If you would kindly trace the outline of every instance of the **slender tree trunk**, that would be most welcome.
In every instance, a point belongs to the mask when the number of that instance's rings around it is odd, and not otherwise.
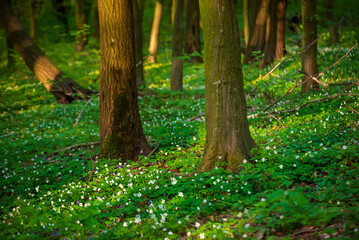
[[[77,32],[76,37],[76,51],[82,51],[84,48],[88,43],[88,20],[90,8],[91,4],[88,1],[84,0],[76,0],[76,28]]]
[[[316,76],[318,74],[317,55],[317,42],[313,43],[317,38],[317,32],[316,9],[316,4],[315,0],[301,0],[302,16],[303,33],[302,48],[303,51],[306,50],[302,55],[302,70],[303,72],[312,76]],[[305,76],[303,79],[304,84],[302,86],[301,93],[308,93],[311,88],[315,89],[319,89],[319,84],[312,79],[308,80],[311,77]],[[312,44],[309,48],[307,47]]]
[[[198,0],[186,0],[186,42],[185,53],[190,54],[192,54],[196,52],[200,54],[201,53],[200,36],[200,24],[199,5]],[[198,56],[191,56],[192,61],[195,62],[199,63],[203,62],[202,58]]]
[[[163,0],[156,0],[156,3],[154,16],[152,26],[150,41],[149,50],[149,54],[150,54],[147,59],[148,62],[151,63],[156,63],[156,58],[158,47],[159,41],[158,41],[162,15],[163,7]]]
[[[99,23],[99,17],[98,8],[98,4],[97,0],[95,0],[93,4],[94,5],[93,8],[93,24],[92,24],[94,32],[93,30],[93,36],[96,40],[100,40],[100,36]]]
[[[62,73],[45,55],[31,39],[24,29],[9,5],[7,0],[0,0],[0,24],[4,30],[7,38],[13,47],[22,58],[26,64],[34,73],[39,80],[43,83],[45,87],[56,99],[60,103],[68,103],[74,100],[73,94],[77,93],[88,96],[94,93],[94,92],[83,88],[69,78],[64,78]]]
[[[246,48],[244,62],[246,64],[255,60],[254,56],[252,56],[253,51],[259,51],[263,52],[264,46],[265,46],[265,42],[266,24],[268,11],[270,0],[253,0],[252,4],[253,8],[253,20],[251,29],[250,33],[251,35],[249,39],[248,47]]]
[[[184,0],[173,0],[172,8],[173,12],[173,27],[172,50],[172,57],[171,80],[171,90],[180,91],[182,90],[183,80],[183,60],[179,59],[183,54],[183,14]]]
[[[148,154],[150,150],[143,133],[139,112],[137,98],[135,56],[135,50],[134,46],[135,42],[133,12],[131,0],[98,0],[100,28],[101,64],[100,63],[101,79],[100,104],[100,138],[101,148],[100,157],[105,158],[117,159],[120,158],[124,161],[129,160],[137,160],[139,155]]]
[[[259,68],[263,68],[271,63],[279,59],[285,55],[285,27],[286,5],[286,0],[271,0],[267,17],[266,30],[266,34],[264,52],[264,56],[262,61]]]
[[[337,43],[339,38],[337,21],[336,20],[334,13],[334,9],[335,1],[333,0],[324,0],[324,7],[328,24],[329,34],[329,43],[332,44]]]
[[[132,0],[133,6],[134,15],[135,35],[135,51],[136,73],[136,81],[137,87],[144,86],[145,86],[143,68],[143,38],[142,23],[145,0]]]
[[[37,28],[37,9],[39,6],[40,2],[37,0],[30,0],[30,34],[31,38],[35,43],[37,40],[37,32],[36,34]]]
[[[248,45],[250,34],[250,17],[249,0],[243,0],[243,6],[244,24],[244,33],[245,43],[245,47],[248,47]]]
[[[55,15],[60,22],[64,25],[64,31],[66,34],[70,34],[69,33],[68,14],[70,10],[70,6],[68,0],[53,0],[53,6],[55,10]]]
[[[203,172],[209,171],[218,165],[233,172],[240,172],[242,161],[251,157],[250,150],[256,146],[251,136],[246,114],[247,110],[246,105],[243,78],[241,66],[241,56],[240,39],[238,25],[235,13],[235,9],[233,0],[200,0],[200,9],[203,27],[205,61],[205,68],[206,128],[207,134],[203,159],[198,170]]]

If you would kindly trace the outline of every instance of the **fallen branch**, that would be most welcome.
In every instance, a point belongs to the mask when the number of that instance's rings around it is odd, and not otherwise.
[[[91,102],[93,98],[90,98],[87,102],[84,107],[81,111],[76,121],[75,125],[78,125],[79,122],[83,112],[87,105]]]
[[[147,158],[151,156],[158,148],[161,142],[159,141],[154,149],[146,156]]]
[[[323,87],[328,88],[328,84],[322,83],[322,82],[318,80],[319,74],[316,78],[316,76],[313,76],[303,71],[298,71],[298,72],[303,74],[311,79],[315,81],[319,84],[325,86]]]
[[[88,184],[91,180],[92,175],[95,168],[95,162],[92,158],[90,151],[89,153],[91,161],[92,159],[93,165],[92,170],[89,177],[88,182]]]
[[[348,55],[358,44],[356,43],[352,48],[348,50],[349,51],[333,64],[325,69],[320,73],[318,74],[317,78],[318,78],[322,75],[328,70],[339,63],[342,59]]]
[[[52,155],[55,155],[61,152],[70,150],[75,148],[82,147],[90,146],[94,145],[98,145],[101,143],[99,142],[91,142],[89,143],[85,143],[73,145],[60,150],[58,150],[52,153]]]
[[[185,120],[186,121],[192,121],[205,115],[205,113],[202,113],[198,115],[189,119]]]
[[[247,101],[249,97],[258,87],[257,85],[256,87],[255,87],[250,91],[246,97],[246,101]]]
[[[0,138],[6,137],[18,134],[19,133],[15,132],[10,134],[1,135]]]
[[[269,113],[267,114],[276,120],[281,124],[283,128],[286,128],[282,122],[277,118],[271,114]]]

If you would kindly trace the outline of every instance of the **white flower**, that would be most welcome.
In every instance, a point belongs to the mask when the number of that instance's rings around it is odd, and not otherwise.
[[[185,195],[181,192],[180,191],[178,195],[181,197],[183,197]]]
[[[218,159],[222,159],[222,156],[218,156]]]
[[[187,233],[188,238],[191,234],[191,232],[187,232]]]
[[[297,167],[297,165],[295,164],[293,164],[293,167]]]
[[[346,148],[347,150],[347,145],[346,147],[345,145],[341,148],[345,150]]]
[[[196,228],[200,227],[200,223],[196,222],[195,225],[195,227],[198,227]]]
[[[124,222],[123,226],[126,227],[128,226],[128,223],[126,222]]]
[[[247,160],[245,159],[244,158],[243,163],[247,163]]]
[[[173,234],[171,231],[167,233],[170,235],[174,235]]]
[[[266,149],[269,150],[271,148],[268,146],[266,146]]]
[[[240,211],[237,216],[239,218],[243,217],[242,216],[242,213]]]
[[[279,168],[282,169],[283,169],[283,165],[279,165]]]
[[[243,238],[247,238],[247,234],[243,234]]]
[[[250,224],[248,222],[246,225],[245,223],[245,228],[249,228],[250,226]]]
[[[205,234],[204,233],[200,233],[199,237],[202,239],[206,238],[205,237]]]
[[[261,198],[261,202],[262,200],[264,203],[265,199],[266,198]]]

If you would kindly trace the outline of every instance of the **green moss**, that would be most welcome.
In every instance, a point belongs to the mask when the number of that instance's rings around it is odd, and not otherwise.
[[[124,146],[124,143],[121,137],[117,135],[107,135],[104,140],[104,141],[100,154],[100,158],[115,158],[117,159],[122,157],[126,154]]]

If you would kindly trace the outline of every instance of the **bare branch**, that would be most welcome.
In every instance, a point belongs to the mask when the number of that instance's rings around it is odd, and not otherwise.
[[[55,155],[61,152],[69,150],[80,147],[83,147],[95,145],[99,145],[101,143],[99,142],[92,142],[88,143],[85,143],[73,145],[60,150],[58,150],[52,153],[52,155]]]
[[[83,112],[87,105],[91,102],[93,98],[90,98],[87,102],[84,107],[81,111],[76,121],[75,125],[78,125],[79,122]]]

